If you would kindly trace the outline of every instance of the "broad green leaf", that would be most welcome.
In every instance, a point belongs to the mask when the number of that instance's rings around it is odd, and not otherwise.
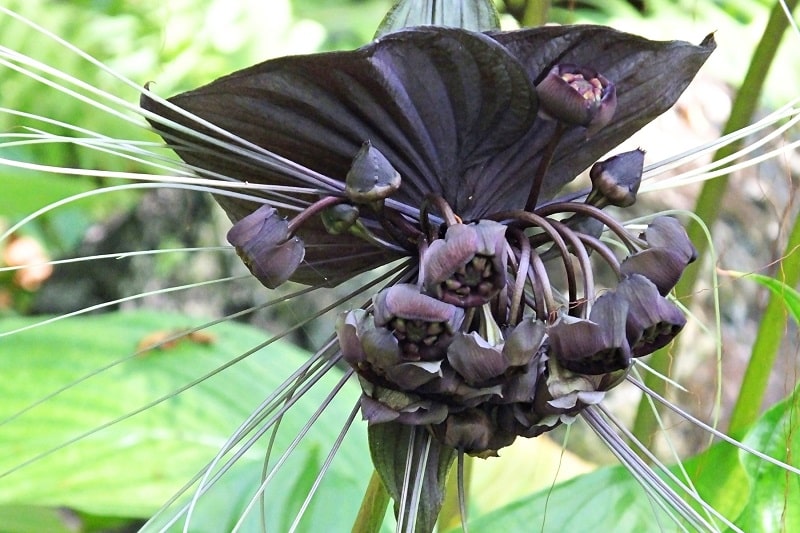
[[[750,496],[746,506],[737,520],[737,525],[749,533],[767,533],[775,531],[800,531],[800,475],[786,471],[743,451],[739,455],[750,482]],[[744,444],[759,450],[776,459],[800,467],[800,436],[798,432],[800,425],[800,385],[793,394],[768,410],[745,437]]]
[[[558,533],[568,531],[595,531],[636,532],[658,530],[658,523],[668,531],[670,526],[669,518],[649,500],[643,490],[623,466],[601,468],[591,473],[579,476],[549,489],[545,489],[470,522],[469,529],[471,533],[506,531],[536,531],[544,533]],[[479,489],[474,489],[474,498],[479,498]]]
[[[195,323],[187,317],[160,313],[132,312],[70,319],[0,338],[0,421],[0,441],[4,450],[0,457],[0,503],[10,505],[64,506],[99,515],[150,517],[179,487],[211,460],[236,427],[292,372],[306,360],[307,355],[287,343],[277,343],[256,352],[243,361],[159,405],[65,446],[67,442],[170,393],[264,342],[265,333],[230,322],[207,329],[209,337],[186,339],[167,349],[154,349],[133,357],[138,344],[150,336],[189,328]],[[302,525],[304,531],[320,530],[323,524],[351,524],[371,471],[363,425],[356,424],[350,431]],[[298,486],[311,456],[321,451],[326,455],[359,395],[358,386],[347,384],[267,490],[268,524],[290,523],[298,509],[287,487]],[[267,435],[242,456],[220,485],[201,498],[195,521],[213,531],[229,530],[259,484]],[[272,465],[342,374],[333,370],[290,411],[281,424]],[[124,358],[128,359],[9,420],[25,407],[103,366]],[[2,324],[3,332],[32,323],[31,319],[7,319]]]
[[[789,311],[795,322],[800,323],[800,292],[782,282],[778,279],[760,274],[731,271],[727,273],[737,277],[744,277],[749,278],[763,285],[776,295],[782,299],[788,311]]]
[[[69,526],[67,517],[65,512],[57,509],[49,509],[33,506],[24,506],[20,505],[10,506],[1,505],[0,510],[0,530],[4,533],[26,533],[30,532],[51,533],[73,533],[74,529]]]

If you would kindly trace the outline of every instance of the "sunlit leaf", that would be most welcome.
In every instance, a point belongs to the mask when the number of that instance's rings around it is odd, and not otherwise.
[[[276,343],[188,391],[4,476],[0,485],[0,503],[68,507],[103,515],[148,517],[213,457],[235,428],[272,391],[307,358],[303,352],[285,343]],[[67,441],[173,391],[265,341],[266,335],[258,330],[226,322],[209,329],[205,338],[186,338],[169,347],[149,350],[74,387],[0,426],[0,442],[4,442],[0,472],[5,472]],[[187,317],[154,313],[118,313],[59,322],[1,339],[0,421],[85,374],[135,352],[138,344],[162,334],[188,328],[191,322]],[[360,426],[351,430],[305,524],[352,522],[372,467],[367,458],[365,431]],[[230,528],[258,485],[267,438],[262,440],[239,460],[233,473],[211,495],[202,498],[200,523],[220,525],[218,532]],[[296,450],[275,483],[276,487],[293,486],[302,476],[310,454],[316,449],[328,451],[359,394],[353,387],[345,387],[330,407],[332,417],[322,419],[307,436],[307,446]],[[320,386],[311,390],[283,421],[276,446],[280,454],[342,374],[330,370]],[[286,490],[269,489],[269,523],[291,522],[297,510]],[[29,324],[31,320],[4,320],[4,331]]]
[[[750,481],[750,496],[746,506],[736,523],[745,531],[754,533],[780,531],[800,531],[800,476],[786,471],[750,454],[742,451],[740,457]],[[776,459],[795,465],[800,466],[800,437],[797,432],[800,425],[800,386],[793,394],[768,410],[755,425],[745,438],[745,444],[759,450]]]

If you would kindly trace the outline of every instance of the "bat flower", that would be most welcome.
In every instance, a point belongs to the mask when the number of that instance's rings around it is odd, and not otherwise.
[[[369,423],[372,459],[384,483],[399,505],[404,477],[397,464],[421,464],[424,508],[417,516],[417,531],[431,531],[441,500],[441,486],[456,452],[488,456],[521,437],[534,437],[572,419],[623,379],[633,359],[668,343],[684,324],[683,315],[664,297],[694,255],[693,249],[675,220],[656,220],[641,238],[631,234],[602,208],[633,204],[642,174],[643,152],[638,150],[599,161],[606,153],[673,104],[715,47],[710,37],[697,46],[682,42],[658,42],[596,26],[566,26],[486,33],[443,27],[420,27],[389,33],[358,50],[279,58],[228,75],[205,86],[164,100],[149,94],[141,100],[159,134],[200,176],[219,180],[217,200],[234,224],[229,237],[255,275],[270,287],[286,280],[328,286],[399,260],[395,280],[368,298],[362,308],[341,315],[337,328],[338,350],[329,356],[346,361],[358,375],[362,390],[361,411]],[[583,202],[559,197],[560,190],[591,166],[592,190]],[[609,269],[619,282],[597,297],[595,268]],[[614,251],[598,237],[604,232],[621,243],[627,254]]]

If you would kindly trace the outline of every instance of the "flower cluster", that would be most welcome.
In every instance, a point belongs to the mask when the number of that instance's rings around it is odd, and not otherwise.
[[[598,162],[609,150],[673,104],[714,47],[711,38],[696,46],[680,42],[654,42],[605,28],[584,26],[487,33],[441,28],[416,28],[390,33],[360,50],[276,59],[236,73],[165,102],[145,97],[142,106],[163,118],[153,124],[185,160],[203,174],[238,176],[243,181],[265,184],[265,207],[229,196],[218,199],[235,224],[228,237],[254,275],[270,288],[287,280],[326,285],[405,257],[406,270],[359,309],[344,313],[338,322],[339,355],[357,371],[362,388],[361,412],[372,427],[392,424],[424,429],[443,447],[481,456],[493,455],[519,437],[534,437],[570,420],[624,378],[633,360],[669,343],[686,322],[682,313],[666,296],[696,253],[677,220],[657,217],[641,235],[632,235],[605,210],[606,206],[632,206],[642,177],[644,152],[636,149]],[[249,157],[220,155],[219,141],[229,136],[266,151],[245,152]],[[202,117],[208,142],[185,136],[178,126],[191,121],[180,108]],[[591,191],[560,198],[558,192],[590,166]],[[612,273],[617,282],[601,289],[594,284],[598,265]],[[600,238],[605,232],[626,249],[622,257]],[[288,196],[281,187],[302,187],[301,192]]]

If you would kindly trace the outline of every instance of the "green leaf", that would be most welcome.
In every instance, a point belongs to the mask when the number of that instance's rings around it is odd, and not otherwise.
[[[658,530],[655,524],[668,525],[669,519],[646,495],[624,466],[602,468],[534,494],[469,522],[470,533],[506,531],[538,531],[542,532],[585,531],[590,523],[593,531],[633,532]],[[480,497],[477,490],[474,497]]]
[[[67,523],[68,518],[66,513],[57,509],[46,509],[35,506],[14,505],[16,506],[0,506],[0,522],[3,533],[26,533],[30,532],[47,533],[74,533],[75,529]]]
[[[787,309],[795,321],[800,324],[800,292],[788,285],[775,278],[759,274],[731,271],[727,271],[728,274],[738,277],[747,277],[761,284],[767,288],[778,297],[782,299]]]
[[[432,438],[425,428],[392,422],[371,425],[368,430],[370,449],[373,463],[385,486],[395,503],[395,515],[408,517],[413,511],[412,487],[424,460],[424,470],[414,531],[424,533],[432,531],[437,520],[443,503],[447,475],[455,457],[455,450],[440,444]],[[405,477],[408,458],[408,448],[413,443],[414,450],[408,483],[409,489],[404,497],[403,490],[406,483]],[[400,505],[404,500],[405,508],[401,510]]]
[[[11,505],[63,506],[99,515],[148,517],[213,457],[233,431],[284,379],[307,359],[307,355],[288,344],[278,342],[160,404],[68,445],[64,444],[105,423],[110,422],[180,388],[265,341],[262,331],[232,323],[223,323],[208,329],[209,338],[185,339],[168,349],[155,349],[133,357],[139,343],[150,336],[192,327],[189,317],[160,313],[134,312],[70,319],[0,338],[0,398],[0,442],[4,443],[0,460],[0,503]],[[326,524],[352,523],[372,468],[366,456],[364,427],[356,424],[350,431],[301,526],[301,530],[320,530]],[[301,486],[311,457],[320,449],[327,453],[359,396],[358,385],[348,383],[291,457],[267,490],[269,529],[292,520],[299,507],[286,487]],[[259,485],[267,436],[241,457],[230,473],[201,500],[195,520],[211,530],[229,530]],[[278,434],[272,465],[342,375],[333,369],[284,418]],[[124,361],[11,419],[19,411],[75,380],[120,359]],[[6,331],[32,323],[31,319],[12,319],[2,322]],[[257,512],[252,515],[252,525],[257,524]]]
[[[744,451],[740,451],[740,458],[750,481],[750,495],[746,506],[737,520],[737,525],[749,533],[781,531],[800,531],[800,476],[780,468]],[[745,437],[744,444],[763,452],[778,460],[800,467],[800,437],[797,433],[800,421],[800,385],[793,394],[768,410]]]
[[[499,16],[493,2],[489,0],[397,0],[380,25],[376,33],[376,37],[380,37],[389,33],[409,27],[429,25],[455,27],[479,32],[499,29]]]

